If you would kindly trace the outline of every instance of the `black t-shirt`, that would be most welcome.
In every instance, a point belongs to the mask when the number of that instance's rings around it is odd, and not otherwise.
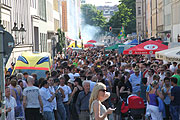
[[[122,83],[121,80],[118,84],[119,92],[121,88],[121,87],[125,87],[124,91],[128,91],[128,88],[125,83]],[[127,99],[128,95],[128,93],[120,93],[121,99],[122,97],[125,101]]]
[[[130,89],[130,92],[132,92],[132,86],[129,80],[125,83],[125,84],[128,89]]]
[[[180,106],[180,87],[178,86],[174,86],[171,90],[171,96],[174,96],[174,100],[172,102],[171,100],[171,105],[176,106]]]
[[[121,79],[115,78],[114,81],[114,85],[112,91],[114,93],[116,93],[116,86],[118,86],[118,84],[120,80]]]

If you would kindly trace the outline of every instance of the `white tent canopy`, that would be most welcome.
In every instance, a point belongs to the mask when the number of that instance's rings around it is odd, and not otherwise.
[[[176,47],[174,48],[168,49],[161,51],[155,53],[156,59],[165,60],[165,61],[174,62],[180,62],[180,47]]]
[[[131,40],[127,40],[127,41],[122,44],[125,44],[126,45],[131,42]]]

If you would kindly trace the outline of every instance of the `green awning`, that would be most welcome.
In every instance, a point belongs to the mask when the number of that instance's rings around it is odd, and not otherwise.
[[[123,43],[120,43],[116,44],[112,46],[110,46],[104,49],[107,50],[118,49],[119,44],[120,45],[125,45]]]

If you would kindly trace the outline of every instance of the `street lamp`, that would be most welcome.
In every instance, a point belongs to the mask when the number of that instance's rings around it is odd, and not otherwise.
[[[24,44],[24,38],[26,31],[23,25],[23,23],[21,23],[21,26],[19,30],[16,22],[14,22],[14,26],[11,31],[14,32],[15,40],[16,45],[21,43]],[[18,40],[19,36],[19,32],[20,34],[21,41]]]
[[[24,39],[26,32],[26,31],[22,23],[21,24],[21,28],[19,30],[21,36],[22,42],[23,45],[24,43]]]
[[[15,43],[18,44],[17,38],[18,40],[18,34],[19,30],[18,29],[17,24],[18,23],[14,22],[14,26],[12,30],[10,31],[14,32],[15,38]]]

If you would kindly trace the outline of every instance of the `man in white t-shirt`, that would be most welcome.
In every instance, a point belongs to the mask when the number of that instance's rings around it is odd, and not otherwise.
[[[5,100],[6,101],[5,105],[7,108],[6,107],[7,111],[6,110],[7,113],[7,120],[15,120],[15,108],[17,105],[15,98],[10,95],[10,89],[11,88],[7,87],[5,89],[5,97],[6,95]]]
[[[49,84],[49,88],[48,89],[50,92],[51,93],[55,94],[55,90],[53,84],[54,86],[54,79],[53,78],[49,78],[47,81]],[[57,106],[56,97],[55,97],[52,102],[53,109],[54,113],[55,119],[57,118]]]
[[[72,91],[70,87],[66,85],[65,84],[65,78],[64,77],[60,77],[60,83],[59,87],[63,89],[64,90],[65,98],[63,99],[63,103],[66,110],[67,120],[69,120],[70,116],[69,107],[70,102],[69,101],[69,96],[71,96]]]
[[[40,119],[40,108],[41,106],[41,111],[43,111],[43,105],[42,100],[40,94],[39,88],[35,86],[33,86],[34,82],[34,80],[32,76],[28,76],[27,81],[28,84],[27,89],[26,87],[23,91],[23,105],[25,109],[25,116],[26,120],[35,120]]]
[[[178,68],[177,66],[177,62],[173,62],[172,66],[171,64],[170,67],[170,71],[173,73],[175,73]]]

